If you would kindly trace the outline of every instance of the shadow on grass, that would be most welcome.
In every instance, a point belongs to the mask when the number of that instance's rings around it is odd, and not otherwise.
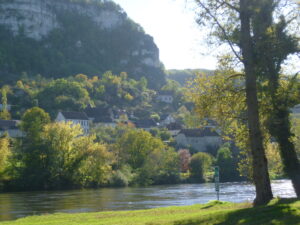
[[[297,199],[280,199],[274,204],[270,204],[266,206],[251,208],[237,210],[233,212],[225,213],[227,212],[217,212],[213,214],[203,216],[198,218],[186,220],[178,221],[174,222],[173,225],[201,225],[205,224],[214,225],[276,225],[280,224],[285,225],[300,225],[300,208],[294,208],[289,205],[297,201]]]

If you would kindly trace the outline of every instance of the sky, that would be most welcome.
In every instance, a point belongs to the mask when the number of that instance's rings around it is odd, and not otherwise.
[[[216,48],[212,50],[207,47],[203,33],[197,25],[195,21],[195,16],[191,2],[184,0],[112,0],[122,7],[130,18],[143,27],[146,33],[152,36],[160,51],[160,59],[165,66],[166,69],[193,69],[197,68],[214,69],[216,66],[216,60],[214,56],[217,52]]]

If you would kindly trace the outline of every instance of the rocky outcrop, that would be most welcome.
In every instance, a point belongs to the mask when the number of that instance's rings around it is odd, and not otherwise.
[[[60,62],[65,64],[56,66],[56,70],[52,69],[52,64],[44,68],[48,63],[43,63],[40,67],[36,61],[34,64],[43,69],[22,67],[18,72],[39,73],[43,75],[58,73],[65,73],[65,71],[71,71],[68,73],[84,73],[88,75],[95,75],[110,70],[117,72],[126,71],[131,76],[138,79],[139,76],[145,76],[151,85],[152,76],[160,76],[158,80],[163,82],[164,76],[159,58],[159,51],[153,40],[153,38],[146,34],[140,26],[129,19],[123,9],[111,1],[105,0],[0,0],[0,26],[4,27],[9,30],[14,37],[23,36],[32,39],[37,43],[31,48],[39,48],[37,53],[42,61],[44,57],[49,61],[49,57],[61,57]],[[11,62],[15,65],[21,62]],[[7,49],[7,52],[16,50]],[[33,63],[24,63],[24,65],[33,64]],[[51,54],[47,53],[51,48]],[[64,68],[65,70],[60,70],[57,68]],[[65,76],[74,74],[63,74]],[[6,62],[5,67],[9,67]]]
[[[73,12],[90,17],[101,29],[115,29],[126,20],[126,13],[121,10],[117,11],[112,9],[101,9],[101,3],[104,4],[101,0],[92,4],[85,4],[82,2],[73,2],[69,0],[2,0],[0,7],[0,24],[9,26],[13,33],[17,35],[21,28],[26,35],[27,36],[39,40],[43,37],[48,35],[53,30],[57,28],[61,25],[57,18],[57,13],[66,11]]]

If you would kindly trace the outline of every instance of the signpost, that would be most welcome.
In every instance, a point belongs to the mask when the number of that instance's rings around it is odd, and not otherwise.
[[[219,193],[220,189],[219,180],[219,166],[216,166],[215,169],[214,177],[215,181],[215,190],[217,195],[217,199],[219,202]]]

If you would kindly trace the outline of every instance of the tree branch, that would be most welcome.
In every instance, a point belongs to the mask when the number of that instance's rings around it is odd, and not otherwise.
[[[230,40],[227,34],[225,29],[220,23],[216,17],[217,16],[215,16],[211,13],[210,9],[207,8],[201,1],[202,0],[196,0],[196,1],[199,5],[199,6],[203,8],[206,12],[214,21],[221,30],[225,38],[234,54],[241,62],[243,62],[242,58],[239,55],[234,48],[233,44]]]
[[[234,6],[226,1],[226,0],[225,1],[215,0],[222,5],[224,4],[231,9],[237,11],[235,12],[240,12],[240,9],[239,8]]]
[[[291,82],[290,80],[288,90],[285,97],[285,102],[286,106],[288,104],[288,100],[290,97],[290,95],[292,91],[290,91],[294,88],[292,88],[294,84],[294,83],[297,79],[298,75],[299,75],[300,71],[299,71],[295,73],[291,79]]]

